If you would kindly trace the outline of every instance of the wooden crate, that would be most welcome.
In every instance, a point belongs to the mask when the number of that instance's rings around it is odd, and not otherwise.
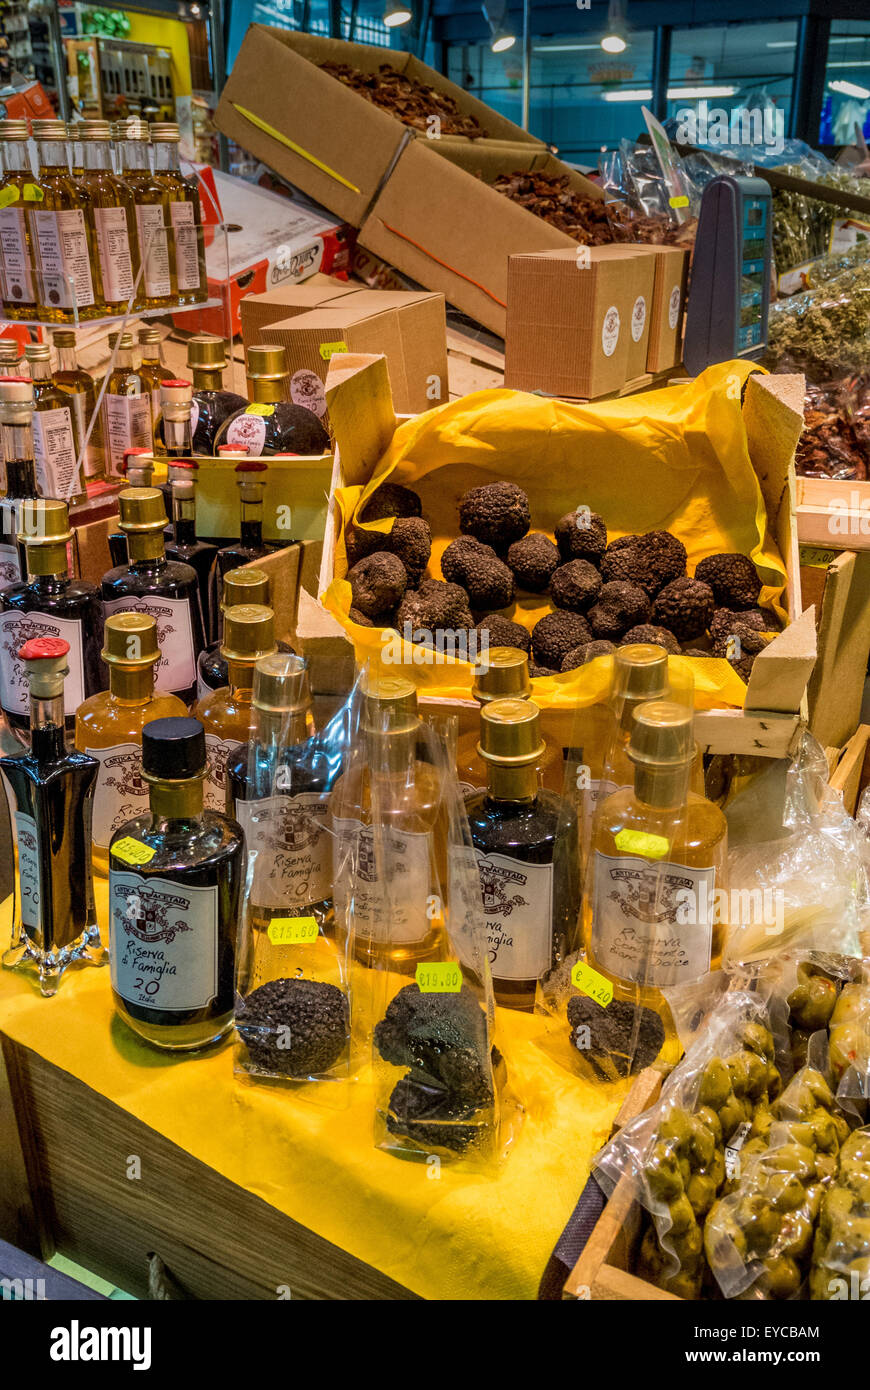
[[[798,537],[801,544],[857,551],[870,550],[870,481],[859,481],[800,477],[796,481],[797,516]]]

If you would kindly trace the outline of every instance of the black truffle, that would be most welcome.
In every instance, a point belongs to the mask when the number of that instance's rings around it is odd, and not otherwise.
[[[710,634],[714,643],[733,633],[738,624],[744,629],[751,628],[760,633],[776,629],[773,616],[757,608],[740,611],[736,611],[726,608],[716,608],[710,623]]]
[[[416,590],[409,590],[399,604],[395,619],[396,628],[401,632],[407,622],[414,630],[434,631],[439,630],[469,630],[475,626],[465,590],[461,586],[427,578]],[[425,642],[425,637],[411,639]]]
[[[451,542],[445,549],[441,558],[441,569],[445,580],[462,586],[467,591],[470,607],[479,610],[492,610],[508,606],[513,600],[514,583],[511,571],[490,546],[481,542],[472,536],[465,535]]]
[[[396,518],[390,533],[373,532],[350,526],[346,529],[345,542],[348,563],[351,567],[367,555],[379,551],[396,554],[405,566],[410,585],[417,584],[425,572],[431,553],[431,533],[428,523],[420,517]]]
[[[468,1149],[482,1132],[479,1126],[467,1123],[477,1112],[480,1107],[455,1095],[446,1089],[432,1084],[411,1071],[397,1083],[389,1099],[386,1123],[387,1131],[398,1137],[404,1136],[428,1149],[440,1148],[460,1153]]]
[[[594,603],[602,588],[602,580],[598,571],[588,560],[576,559],[566,563],[557,569],[551,580],[550,591],[553,602],[557,607],[576,612],[585,612]]]
[[[464,984],[458,994],[423,994],[415,983],[402,988],[390,1003],[383,1018],[375,1027],[375,1043],[381,1056],[390,1064],[413,1067],[428,1079],[474,1105],[489,1104],[492,1099],[492,1087],[486,1037],[486,1018],[472,991]]]
[[[567,1010],[572,1042],[602,1078],[613,1079],[637,1073],[656,1059],[664,1042],[664,1027],[660,1016],[652,1009],[615,998],[605,1009],[589,996],[578,994],[569,998]]]
[[[236,1009],[236,1026],[255,1067],[271,1073],[280,1073],[290,1077],[314,1076],[328,1072],[345,1050],[349,1035],[349,1011],[347,996],[334,985],[302,978],[280,978],[260,985]]]
[[[711,588],[701,580],[684,576],[668,583],[656,596],[653,607],[653,620],[672,631],[679,641],[686,642],[697,638],[703,634],[708,627],[714,611],[714,596]]]
[[[695,578],[705,583],[712,589],[716,605],[736,610],[750,609],[755,605],[762,586],[753,561],[745,555],[737,553],[718,553],[702,559],[696,567]]]
[[[561,668],[563,672],[575,669],[598,657],[611,654],[617,649],[612,642],[604,640],[595,640],[578,646],[570,650],[563,659]]]
[[[531,648],[531,634],[525,627],[497,613],[487,615],[478,622],[475,629],[482,635],[486,633],[489,647],[511,647],[529,653]]]
[[[764,620],[752,614],[735,613],[728,610],[718,610],[711,623],[713,654],[718,657],[727,659],[743,680],[747,682],[756,655],[767,646]]]
[[[530,661],[529,666],[529,675],[533,678],[542,678],[551,676],[558,673],[553,668],[542,666]]]
[[[397,556],[383,551],[376,551],[360,561],[349,570],[346,577],[351,586],[353,607],[372,618],[378,618],[393,610],[403,597],[407,586],[407,574],[404,566]]]
[[[666,628],[651,624],[642,624],[629,629],[619,641],[619,646],[641,643],[659,645],[667,652],[671,654],[680,654],[680,646],[674,633]]]
[[[700,648],[683,648],[683,655],[699,659],[710,659],[714,657],[712,650]]]
[[[507,553],[507,563],[513,573],[518,585],[529,592],[542,593],[546,591],[553,575],[561,562],[559,551],[554,543],[546,536],[541,533],[530,533],[510,546]]]
[[[550,673],[560,671],[562,661],[569,650],[592,639],[592,632],[586,618],[568,611],[562,610],[544,615],[536,624],[532,632],[532,652],[537,666],[548,668]]]
[[[367,501],[358,518],[361,522],[369,522],[390,517],[420,517],[422,513],[422,501],[415,491],[398,484],[387,482],[379,487]]]
[[[650,615],[650,601],[644,589],[636,584],[620,581],[613,581],[604,584],[594,605],[587,614],[590,627],[596,638],[611,640],[617,639],[634,626],[647,623]]]
[[[606,582],[619,580],[638,585],[651,597],[671,581],[685,574],[687,554],[682,542],[668,532],[654,531],[639,536],[629,535],[610,542],[601,562],[601,573]]]
[[[607,532],[604,520],[597,514],[581,507],[574,511],[563,515],[556,524],[554,534],[563,562],[567,562],[573,559],[584,559],[599,564],[607,545]]]
[[[372,619],[358,609],[351,607],[349,611],[349,618],[358,625],[369,626],[374,626]]]
[[[522,489],[510,482],[497,482],[470,489],[459,501],[460,530],[503,552],[514,542],[526,534],[530,525],[530,510],[528,498]]]

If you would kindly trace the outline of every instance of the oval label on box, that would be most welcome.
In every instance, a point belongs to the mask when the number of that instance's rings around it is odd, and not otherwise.
[[[620,321],[618,309],[614,304],[606,310],[602,326],[602,348],[605,356],[612,356],[618,341],[620,326]]]
[[[644,329],[646,318],[646,302],[644,296],[638,296],[633,306],[631,322],[631,331],[633,341],[637,342],[641,339]]]
[[[676,284],[672,290],[669,298],[668,311],[668,319],[669,327],[673,332],[677,327],[679,317],[681,297],[680,286]]]

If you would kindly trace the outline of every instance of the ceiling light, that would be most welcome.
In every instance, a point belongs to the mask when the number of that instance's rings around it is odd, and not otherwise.
[[[625,8],[624,0],[609,0],[606,35],[601,39],[600,47],[606,52],[612,54],[622,53],[627,47]]]
[[[648,101],[652,99],[653,93],[652,89],[637,89],[635,90],[623,89],[622,90],[603,92],[603,100],[610,102],[637,102]]]
[[[499,53],[509,50],[516,42],[516,36],[508,33],[500,33],[493,36],[491,44],[491,51],[494,53]]]
[[[857,84],[842,80],[834,80],[828,84],[830,89],[841,94],[854,97],[862,100],[870,98],[870,90]]]
[[[383,23],[387,28],[399,27],[409,22],[412,18],[412,12],[408,5],[401,3],[401,0],[388,0],[383,16]]]
[[[689,87],[680,87],[668,88],[667,93],[668,99],[699,99],[709,97],[726,97],[733,96],[738,89],[734,86],[719,86],[697,87],[687,86]]]
[[[490,29],[491,39],[490,43],[491,51],[496,54],[504,52],[513,47],[516,42],[516,37],[511,28],[508,15],[509,0],[483,0],[482,9]]]

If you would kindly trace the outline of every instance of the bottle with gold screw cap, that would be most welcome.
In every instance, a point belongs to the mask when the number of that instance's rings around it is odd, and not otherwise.
[[[152,412],[152,423],[155,447],[162,453],[164,445],[164,436],[159,424],[162,409],[161,394],[161,385],[174,381],[174,374],[163,365],[161,355],[162,335],[159,329],[153,326],[144,326],[138,330],[138,340],[141,356],[139,373],[150,392]]]
[[[74,133],[81,142],[83,169],[80,181],[88,191],[97,257],[92,270],[98,282],[98,290],[109,314],[125,314],[133,293],[138,264],[135,213],[132,192],[124,180],[116,176],[112,169],[111,127],[107,120],[88,119],[76,124]],[[135,301],[134,309],[141,306]]]
[[[528,699],[493,700],[482,707],[479,751],[488,768],[487,789],[467,799],[466,808],[479,871],[495,996],[500,1004],[528,1011],[534,1006],[537,983],[572,950],[577,934],[580,888],[576,822],[571,807],[554,791],[539,786],[537,768],[544,751],[538,707]]]
[[[107,678],[99,656],[102,644],[102,612],[98,588],[87,581],[70,577],[68,547],[72,535],[67,504],[59,500],[25,499],[19,507],[19,535],[26,548],[29,581],[11,585],[0,592],[0,703],[12,727],[26,729],[29,709],[25,673],[14,655],[23,642],[31,637],[50,636],[63,638],[68,644],[65,702],[69,730],[73,729],[76,710],[85,698],[105,688]]]
[[[68,141],[65,123],[59,120],[38,120],[33,122],[33,134],[37,148],[39,170],[27,208],[28,226],[35,259],[38,318],[49,322],[65,323],[101,317],[106,311],[91,269],[97,258],[90,195],[83,182],[71,176],[68,160]]]
[[[195,178],[187,179],[182,175],[179,156],[180,131],[177,124],[169,122],[152,122],[150,128],[154,157],[154,179],[165,186],[170,229],[170,258],[175,302],[184,305],[202,303],[208,298],[204,236],[198,187]]]
[[[109,671],[109,689],[85,700],[76,711],[75,746],[99,761],[100,769],[94,795],[92,835],[94,872],[107,876],[110,836],[119,825],[148,810],[148,790],[141,773],[141,743],[143,726],[151,720],[166,717],[186,717],[187,707],[175,696],[154,691],[154,672],[160,657],[155,620],[151,615],[137,612],[122,612],[111,615],[105,622],[102,658]]]
[[[15,320],[35,319],[37,315],[36,290],[36,276],[34,270],[34,249],[31,244],[29,228],[25,213],[34,181],[30,163],[28,126],[25,120],[0,120],[0,144],[3,150],[3,171],[0,175],[0,292],[6,317]]]
[[[228,685],[199,699],[192,711],[205,728],[209,767],[205,789],[206,805],[224,811],[227,803],[227,761],[242,744],[246,745],[257,723],[253,703],[254,672],[258,660],[277,651],[274,635],[274,615],[269,607],[253,604],[231,606],[225,612],[221,653],[227,662]]]
[[[158,690],[175,694],[188,706],[196,694],[196,660],[204,644],[197,574],[189,564],[166,558],[164,532],[167,522],[162,493],[156,488],[128,488],[119,494],[119,524],[127,539],[129,563],[115,567],[103,577],[101,588],[105,615],[123,611],[149,612],[156,621],[161,657],[155,681]]]
[[[122,475],[121,467],[125,452],[132,447],[153,448],[151,413],[151,397],[146,380],[133,361],[134,344],[132,333],[109,334],[109,346],[115,353],[115,364],[109,374],[103,399],[103,425],[107,471],[116,479]]]
[[[482,706],[498,699],[530,699],[532,694],[527,654],[518,648],[492,647],[479,654],[474,666],[473,696]],[[457,773],[463,795],[467,797],[485,788],[487,781],[487,764],[478,750],[480,735],[478,726],[459,736],[457,747]],[[544,749],[538,768],[540,783],[561,794],[564,778],[564,766],[561,748],[545,735],[541,735]]]
[[[0,337],[0,380],[21,375],[19,368],[21,357],[21,349],[16,338],[10,337]],[[0,227],[2,227],[2,221],[0,221]]]
[[[198,694],[200,698],[228,684],[228,673],[226,660],[221,654],[223,627],[223,616],[227,609],[236,605],[256,604],[271,607],[270,593],[271,589],[269,577],[265,571],[251,566],[246,566],[229,571],[220,582],[221,588],[221,600],[217,615],[218,639],[212,643],[202,652],[198,661]],[[278,648],[280,652],[292,653],[294,648],[283,642],[278,642]]]
[[[95,411],[97,388],[93,377],[78,363],[76,353],[76,333],[74,329],[53,329],[52,340],[57,356],[57,363],[53,376],[55,385],[67,398],[73,417],[74,432],[80,448],[85,439]],[[99,415],[94,421],[85,450],[83,461],[84,481],[97,481],[105,476],[105,463],[101,419]]]
[[[35,413],[33,421],[34,457],[40,495],[70,501],[84,496],[84,488],[77,462],[83,442],[69,396],[54,382],[48,344],[28,344],[24,352],[33,383]]]
[[[149,153],[150,135],[148,123],[135,117],[116,123],[114,131],[123,181],[132,194],[135,210],[139,255],[144,263],[139,287],[142,308],[169,308],[173,301],[167,193],[164,183],[151,172]]]
[[[285,347],[277,345],[252,345],[247,350],[247,384],[250,403],[230,416],[219,428],[215,437],[215,446],[228,445],[234,448],[246,448],[250,457],[287,453],[314,457],[329,450],[329,439],[318,418],[313,412],[288,400],[291,387]]]
[[[191,420],[193,454],[211,456],[215,454],[216,436],[220,428],[229,417],[247,407],[248,401],[238,393],[223,389],[223,373],[228,363],[225,339],[206,334],[191,336],[187,344],[187,363],[193,377],[193,394]]]
[[[3,966],[35,971],[42,995],[53,996],[65,969],[75,962],[98,965],[106,963],[96,919],[90,853],[91,803],[99,765],[92,757],[67,747],[64,724],[64,694],[67,672],[68,643],[60,637],[33,637],[15,651],[15,660],[23,669],[29,692],[30,750],[0,759],[0,768],[10,808],[17,872],[12,948],[3,955]]]

